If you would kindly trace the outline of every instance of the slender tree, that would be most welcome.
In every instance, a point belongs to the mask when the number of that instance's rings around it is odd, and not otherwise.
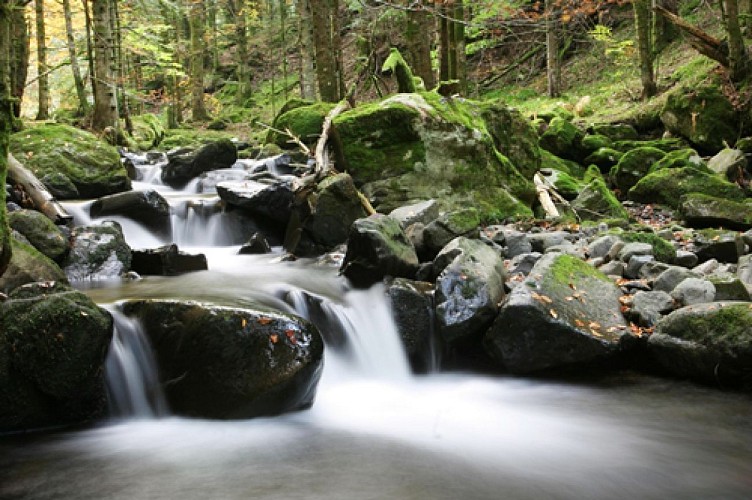
[[[311,8],[309,0],[296,0],[296,10],[298,14],[298,40],[299,56],[301,61],[299,74],[300,84],[300,91],[302,99],[308,99],[312,100],[316,98],[316,70],[314,65],[315,55],[312,26],[313,28]]]
[[[236,99],[239,104],[243,105],[251,95],[250,71],[248,62],[249,54],[247,16],[248,18],[248,2],[245,0],[227,0],[227,7],[228,13],[234,24],[234,36],[236,60],[237,67],[236,72],[238,84],[238,88],[236,94]]]
[[[548,97],[558,97],[561,93],[561,65],[559,51],[559,14],[556,8],[557,0],[546,0],[544,14],[545,18],[546,46],[547,91]]]
[[[338,14],[338,0],[309,0],[312,14],[313,37],[315,53],[317,80],[321,99],[328,102],[338,102],[343,96],[340,81],[341,77],[338,65],[339,56],[337,52],[339,45],[339,32],[336,28],[335,19]]]
[[[63,6],[66,29],[66,39],[71,68],[72,73],[77,96],[79,103],[79,114],[84,117],[88,112],[88,102],[83,78],[79,67],[73,27],[71,6],[70,5],[70,0],[63,0]]]
[[[190,52],[191,100],[192,117],[194,121],[204,121],[208,120],[209,116],[204,103],[205,53],[205,43],[204,39],[205,31],[205,20],[204,16],[205,8],[202,0],[192,0],[189,16],[190,34]]]
[[[92,129],[103,132],[107,127],[112,127],[118,130],[119,115],[117,101],[115,75],[113,70],[115,66],[115,56],[114,52],[115,44],[111,27],[113,23],[111,16],[112,11],[110,2],[114,0],[92,0],[92,7],[94,54],[94,107],[92,121]]]
[[[657,90],[654,77],[653,64],[653,45],[651,42],[651,21],[650,0],[633,0],[633,4],[639,60],[642,88],[642,98],[646,100],[655,95]]]
[[[435,84],[435,78],[432,66],[431,56],[432,42],[434,31],[433,19],[426,7],[426,0],[407,0],[407,6],[410,7],[407,14],[407,24],[405,32],[405,36],[408,47],[408,58],[414,74],[422,79],[427,89],[433,88]]]
[[[11,45],[10,41],[12,10],[18,6],[10,0],[0,0],[0,186],[4,186],[6,178],[9,138],[11,131],[11,126],[14,116],[13,112],[10,73]],[[0,276],[4,273],[10,261],[11,255],[11,247],[10,232],[7,221],[6,212],[6,196],[4,187],[0,191]]]
[[[730,75],[732,80],[736,82],[741,82],[747,75],[749,71],[749,59],[744,42],[739,21],[739,10],[737,0],[723,0],[726,14],[726,30],[728,38],[728,54]]]
[[[30,44],[30,39],[29,28],[23,7],[31,1],[29,0],[15,0],[15,7],[11,9],[9,13],[10,21],[10,38],[9,42],[10,76],[13,113],[16,118],[20,118],[21,108],[21,104],[26,86],[27,75],[29,66]]]
[[[45,17],[44,0],[35,0],[36,41],[37,45],[38,94],[38,113],[36,117],[37,120],[45,120],[49,119],[50,98],[50,91],[48,74],[47,55],[47,49],[45,27]]]

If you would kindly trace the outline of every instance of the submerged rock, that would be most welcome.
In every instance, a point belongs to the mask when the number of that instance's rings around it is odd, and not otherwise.
[[[232,308],[189,301],[161,300],[128,301],[124,306],[124,314],[137,317],[142,323],[156,353],[160,374],[171,409],[181,415],[206,418],[237,419],[279,414],[308,408],[312,405],[323,362],[323,342],[319,333],[313,325],[299,318],[265,310]]]
[[[621,292],[610,279],[578,258],[563,254],[546,254],[538,262],[525,280],[514,288],[502,305],[499,314],[485,338],[486,349],[493,358],[513,373],[526,373],[544,370],[586,365],[612,358],[629,346],[631,336],[621,313],[619,299]]]
[[[130,269],[141,275],[150,275],[175,276],[186,273],[209,269],[205,254],[189,254],[179,251],[177,244],[171,244],[159,248],[142,250],[133,250]]]
[[[90,206],[90,215],[95,218],[111,216],[122,216],[133,220],[154,232],[167,237],[171,237],[171,230],[170,207],[167,201],[154,188],[142,191],[132,191],[106,196],[98,199]]]
[[[184,150],[178,154],[169,154],[169,163],[163,167],[161,177],[164,183],[174,187],[183,187],[192,179],[207,171],[231,167],[237,159],[237,147],[230,139],[221,139],[213,142],[206,144],[195,150],[191,149]]]
[[[113,279],[130,270],[131,260],[131,249],[125,241],[121,227],[117,222],[106,221],[100,225],[76,227],[72,234],[72,248],[65,261],[63,268],[70,281]]]
[[[0,307],[0,431],[15,431],[85,422],[103,416],[106,406],[103,365],[112,335],[112,319],[107,312],[97,307],[89,297],[62,284],[46,282],[26,285],[16,289]]]

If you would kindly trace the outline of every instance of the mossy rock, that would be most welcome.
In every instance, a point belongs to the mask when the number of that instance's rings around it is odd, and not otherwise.
[[[581,177],[584,173],[586,169],[578,163],[570,160],[563,159],[544,149],[541,149],[541,168],[549,168],[568,173],[569,174],[575,177]],[[620,152],[618,156],[622,156]]]
[[[596,165],[602,173],[607,173],[617,164],[624,154],[625,153],[612,148],[599,148],[584,159],[584,164],[589,165]]]
[[[746,137],[738,140],[734,146],[734,148],[740,150],[746,154],[752,154],[752,137]]]
[[[540,137],[539,145],[543,148],[559,157],[579,162],[587,156],[588,151],[582,147],[581,141],[584,137],[584,133],[570,121],[557,117],[552,119],[546,131]]]
[[[692,167],[679,168],[658,170],[650,173],[641,179],[628,193],[628,198],[639,202],[663,204],[676,209],[682,196],[692,193],[699,193],[711,196],[733,200],[740,200],[744,198],[744,192],[735,184],[729,182],[714,174],[705,172]]]
[[[10,152],[39,178],[53,174],[63,174],[75,185],[79,196],[85,198],[94,198],[131,189],[130,180],[115,148],[92,134],[63,124],[47,123],[32,127],[10,136]]]
[[[679,213],[688,227],[700,228],[717,227],[723,227],[731,229],[746,230],[752,228],[752,204],[750,200],[738,201],[719,198],[698,193],[691,193],[682,197],[679,206]]]
[[[304,101],[295,106],[291,105],[289,110],[281,113],[276,117],[273,123],[274,128],[281,131],[289,131],[309,147],[314,146],[321,132],[324,120],[335,104],[323,102],[316,103],[309,105],[303,105]],[[289,136],[270,129],[267,135],[266,142],[276,144],[283,148],[297,148]]]
[[[603,148],[612,148],[613,142],[610,138],[604,135],[592,134],[588,134],[583,137],[581,143],[583,148],[591,153]]]
[[[40,281],[48,281],[68,283],[67,277],[56,263],[31,246],[11,238],[12,250],[12,255],[10,263],[7,269],[0,277],[0,292],[7,293],[25,284]]]
[[[666,153],[664,157],[654,163],[650,168],[650,172],[666,168],[676,168],[689,167],[696,168],[701,170],[708,171],[704,160],[699,155],[696,150],[689,148],[685,148]]]
[[[572,209],[577,213],[581,220],[599,220],[603,218],[618,219],[628,219],[628,213],[618,200],[612,191],[606,186],[605,181],[601,178],[595,178],[583,188],[571,205]]]
[[[554,169],[547,168],[545,169],[541,169],[541,173],[549,184],[553,185],[554,189],[563,197],[568,200],[572,200],[576,198],[585,184],[580,180],[567,172]]]
[[[592,133],[598,135],[604,136],[613,141],[630,140],[638,140],[638,131],[632,126],[625,123],[614,123],[612,124],[595,124],[591,126]]]
[[[485,123],[486,129],[491,136],[497,150],[509,159],[518,171],[527,179],[531,178],[540,167],[541,163],[542,152],[538,145],[538,137],[528,120],[516,109],[506,105],[501,101],[497,100],[481,104],[481,117]]]
[[[132,117],[133,128],[133,132],[131,137],[138,149],[143,150],[149,150],[158,146],[165,137],[165,128],[159,116],[154,114],[145,114]]]
[[[32,210],[23,209],[14,211],[8,214],[8,221],[11,228],[24,235],[36,249],[49,258],[59,262],[68,251],[68,241],[61,229],[42,213]]]
[[[649,147],[658,149],[667,153],[678,150],[688,148],[689,146],[686,141],[680,138],[660,138],[662,139],[646,140],[632,140],[614,141],[614,148],[625,153],[634,149],[644,147]]]
[[[616,165],[612,169],[610,173],[610,179],[612,184],[623,193],[627,192],[650,171],[651,166],[662,158],[667,154],[657,148],[649,147],[642,147],[630,151],[624,154]]]
[[[193,148],[197,148],[203,145],[222,140],[230,140],[234,139],[234,135],[226,132],[198,129],[169,129],[165,131],[165,137],[159,145],[159,150],[168,151],[177,148],[189,147]]]
[[[673,133],[685,138],[705,152],[714,153],[722,149],[725,144],[733,144],[740,132],[740,122],[738,113],[722,92],[719,85],[707,85],[690,88],[680,88],[670,94],[661,113],[661,120],[666,128]]]
[[[674,261],[676,254],[676,249],[671,243],[652,232],[632,231],[618,233],[619,238],[626,243],[645,243],[650,244],[653,248],[653,254],[656,259],[661,262],[670,263]]]

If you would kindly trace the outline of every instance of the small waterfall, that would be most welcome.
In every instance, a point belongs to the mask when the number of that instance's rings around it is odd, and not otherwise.
[[[125,316],[114,307],[108,308],[114,319],[114,334],[106,362],[106,376],[110,410],[110,415],[118,417],[140,417],[151,418],[166,415],[168,411],[166,401],[159,384],[157,365],[150,345],[139,322]]]

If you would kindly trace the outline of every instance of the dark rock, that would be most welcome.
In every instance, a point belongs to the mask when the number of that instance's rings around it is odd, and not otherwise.
[[[201,254],[189,254],[179,251],[177,244],[173,244],[153,249],[137,250],[132,251],[131,269],[141,275],[151,275],[174,276],[190,272],[199,271],[208,269],[208,264],[205,255]]]
[[[493,358],[513,373],[524,373],[589,364],[612,358],[628,346],[630,339],[626,323],[621,313],[619,299],[621,293],[610,279],[581,260],[565,254],[546,254],[539,261],[523,283],[514,288],[502,305],[501,310],[485,338],[486,349]]]
[[[64,257],[68,250],[68,241],[61,229],[43,214],[34,210],[21,209],[8,214],[8,223],[11,228],[17,231],[25,236],[32,246],[46,256],[55,261],[59,261]]]
[[[434,329],[433,322],[433,285],[430,283],[398,278],[389,283],[387,291],[391,304],[395,322],[407,354],[413,367],[419,371],[424,371],[430,367]]]
[[[622,193],[626,193],[634,186],[649,172],[652,165],[663,158],[667,154],[657,148],[647,147],[641,147],[629,151],[623,155],[615,167],[611,170],[610,175],[611,183],[617,187]]]
[[[638,278],[640,275],[640,271],[644,265],[655,260],[655,257],[651,255],[637,255],[635,254],[628,260],[626,268],[624,272],[624,277],[632,279]]]
[[[25,284],[40,281],[47,281],[67,283],[68,281],[65,275],[58,265],[31,246],[13,238],[11,239],[12,251],[11,260],[6,270],[0,277],[0,292],[7,293]]]
[[[387,276],[395,277],[414,278],[418,268],[419,262],[414,247],[403,231],[397,219],[380,214],[374,214],[368,217],[356,220],[351,226],[347,243],[347,250],[341,271],[356,287],[367,287]]]
[[[60,284],[46,283],[35,283],[17,288],[0,307],[0,431],[16,431],[86,422],[103,416],[107,406],[103,373],[103,366],[112,334],[112,319],[107,312],[99,308],[85,295]]]
[[[562,118],[556,117],[551,120],[546,130],[541,136],[539,143],[541,147],[559,157],[578,162],[582,160],[589,154],[588,150],[583,147],[581,143],[584,137],[584,133],[571,122]]]
[[[697,255],[700,262],[712,259],[716,259],[720,262],[725,262],[736,263],[740,256],[744,255],[744,243],[739,233],[734,231],[730,231],[708,229],[694,232],[692,240],[689,249]]]
[[[642,327],[654,327],[663,315],[670,313],[676,306],[674,300],[668,293],[660,291],[639,291],[633,296],[629,317]]]
[[[202,146],[196,150],[185,150],[179,154],[170,154],[169,163],[163,167],[161,178],[164,183],[177,188],[183,187],[192,179],[207,171],[231,167],[237,159],[237,149],[234,143],[226,138]]]
[[[511,230],[503,231],[504,239],[504,255],[508,258],[513,258],[518,255],[525,254],[533,252],[533,248],[527,234],[519,231]]]
[[[499,309],[499,305],[504,296],[504,287],[505,275],[503,262],[498,253],[480,241],[459,237],[448,244],[439,254],[434,261],[434,272],[441,271],[436,281],[435,303],[437,324],[441,335],[447,342],[453,342],[480,337],[490,325]]]
[[[684,220],[686,226],[694,228],[723,227],[742,231],[752,228],[752,204],[742,201],[729,200],[697,193],[683,195],[679,205],[679,214]]]
[[[707,277],[715,288],[715,301],[744,301],[749,302],[752,298],[750,292],[741,280],[732,274],[720,274]]]
[[[76,186],[70,178],[61,172],[51,172],[42,176],[40,180],[45,186],[53,197],[60,200],[68,200],[80,198],[81,196]]]
[[[116,278],[130,269],[131,261],[131,250],[125,241],[120,225],[115,222],[107,221],[100,225],[77,227],[72,234],[72,247],[64,262],[63,269],[69,280],[74,281],[109,279]]]
[[[127,302],[124,306],[124,314],[137,317],[141,321],[154,348],[170,408],[177,414],[202,418],[241,419],[305,409],[312,405],[322,366],[323,344],[320,334],[313,325],[299,318],[262,310],[231,308],[185,301],[151,300]]]
[[[648,340],[648,348],[651,355],[663,369],[676,376],[724,386],[750,386],[750,368],[752,364],[752,310],[749,303],[741,302],[714,302],[685,307],[671,313],[659,322],[654,333]]]
[[[238,254],[263,254],[270,253],[272,250],[267,240],[263,234],[257,232],[252,235],[247,242],[243,244],[239,250]]]
[[[269,220],[285,224],[289,221],[294,196],[290,179],[279,179],[273,182],[239,181],[232,182],[228,181],[219,182],[216,186],[217,193],[226,203],[246,210],[252,214],[268,218]]]
[[[98,199],[90,206],[90,215],[95,218],[100,218],[110,216],[120,216],[132,219],[155,233],[171,238],[171,230],[170,207],[167,201],[156,191],[152,189],[141,191],[132,191],[110,195]]]
[[[468,237],[477,233],[480,222],[479,214],[477,210],[473,208],[469,208],[458,211],[445,213],[425,227],[423,235],[425,245],[428,252],[434,256],[446,245],[454,239],[460,236]]]

